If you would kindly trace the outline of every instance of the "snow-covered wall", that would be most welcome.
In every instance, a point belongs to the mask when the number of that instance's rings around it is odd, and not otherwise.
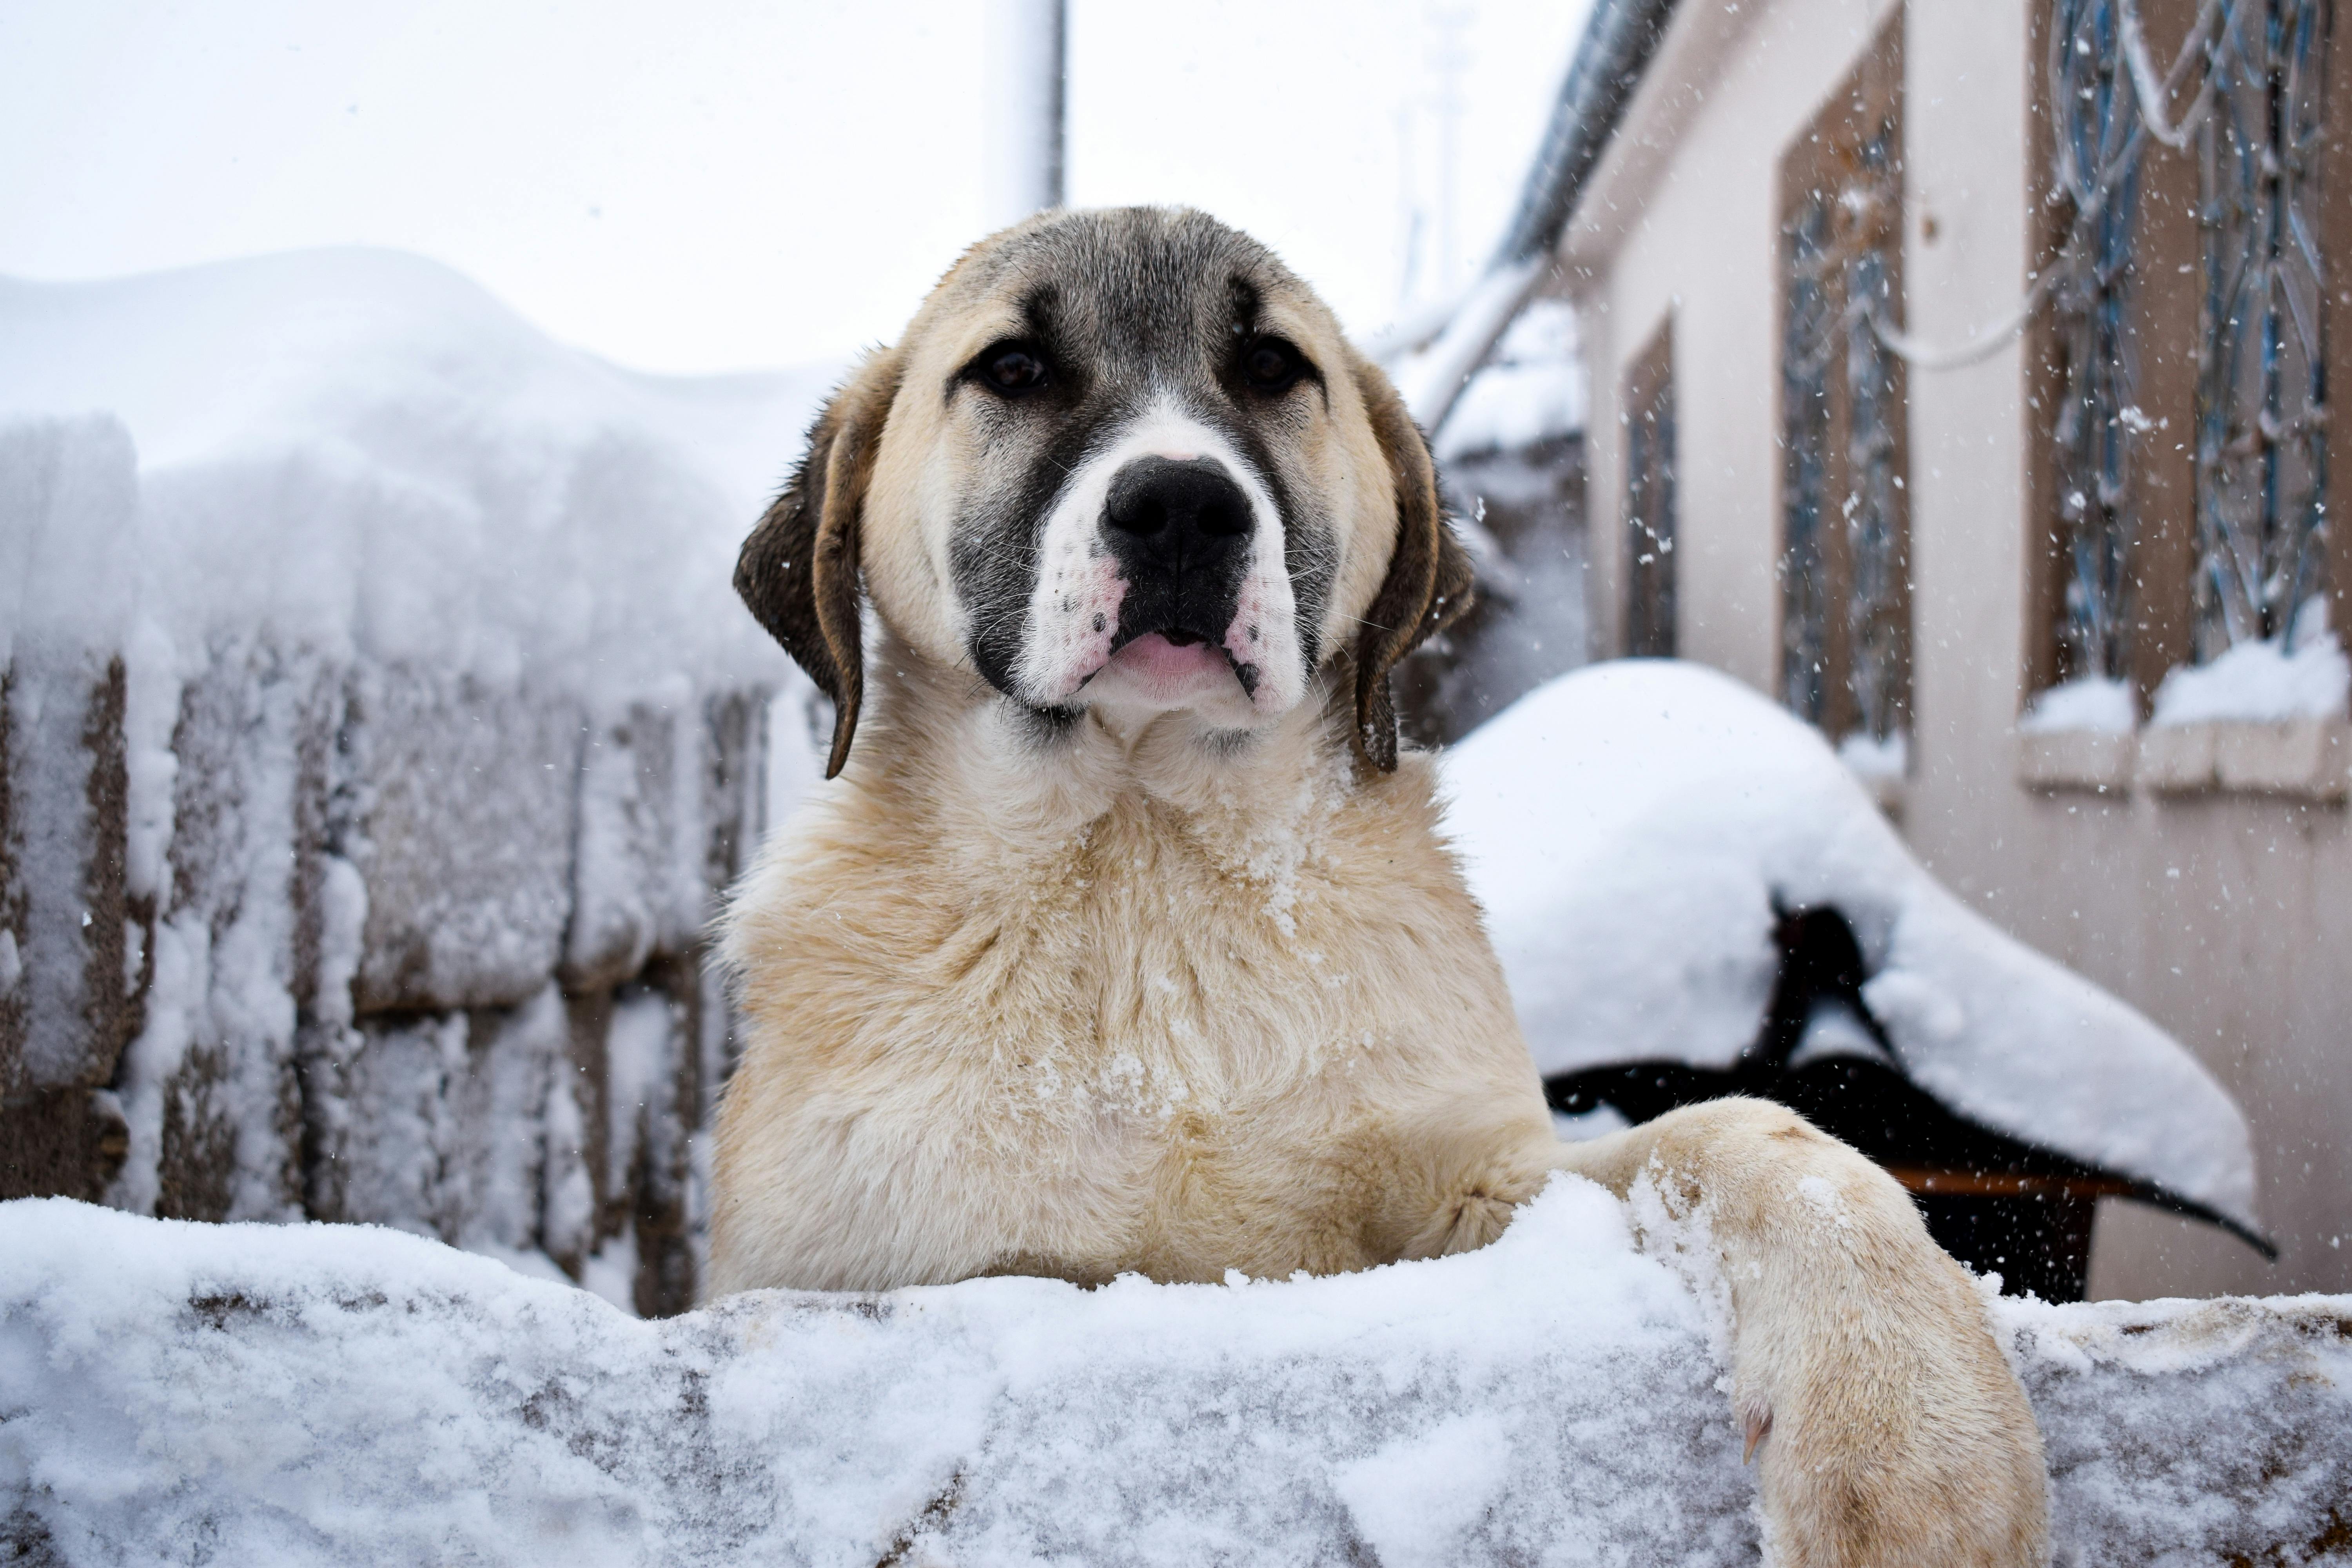
[[[1712,1292],[1632,1247],[1623,1207],[1591,1184],[1562,1176],[1487,1250],[1338,1278],[1165,1287],[1129,1278],[1099,1289],[1009,1277],[876,1296],[754,1292],[657,1324],[629,1320],[590,1294],[380,1229],[174,1226],[57,1201],[0,1205],[0,1555],[70,1565],[182,1563],[1753,1563],[1754,1490],[1725,1397]],[[2058,1563],[2352,1563],[2352,1297],[2064,1306],[1990,1300],[2040,1419],[2050,1460]]]
[[[282,257],[100,285],[0,285],[0,1196],[61,1193],[173,1217],[375,1220],[571,1274],[649,1310],[689,1300],[698,1187],[691,1152],[727,1049],[724,998],[700,968],[701,929],[762,828],[771,783],[807,775],[806,684],[732,602],[732,551],[795,450],[822,376],[661,383],[551,343],[463,279],[414,258],[355,251]]]

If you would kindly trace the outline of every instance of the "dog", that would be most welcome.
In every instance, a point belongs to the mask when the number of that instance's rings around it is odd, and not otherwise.
[[[1340,1272],[1484,1247],[1557,1171],[1643,1197],[1645,1246],[1703,1224],[1733,1313],[1731,1404],[1759,1468],[1767,1543],[1783,1564],[2037,1564],[2046,1560],[2046,1484],[2036,1426],[1970,1278],[1931,1241],[1906,1194],[1879,1169],[1779,1106],[1738,1099],[1686,1109],[1591,1142],[1559,1142],[1476,905],[1445,842],[1433,759],[1400,747],[1389,672],[1467,604],[1473,572],[1443,512],[1428,445],[1381,372],[1347,342],[1330,311],[1263,246],[1195,211],[1138,208],[1043,214],[975,246],[943,277],[898,342],[869,356],[816,420],[803,462],[743,546],[735,581],[743,601],[835,704],[826,786],[766,841],[722,920],[745,1045],[717,1119],[709,1294],[766,1287],[872,1290],[1016,1272],[1095,1284],[1131,1271],[1168,1282]]]

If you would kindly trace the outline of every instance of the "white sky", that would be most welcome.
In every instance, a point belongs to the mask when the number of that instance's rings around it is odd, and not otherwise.
[[[648,370],[709,371],[833,358],[891,335],[982,222],[984,4],[711,0],[0,0],[0,273],[47,279],[108,276],[257,252],[350,242],[414,249],[467,271],[555,336]],[[1426,208],[1419,294],[1436,289],[1435,60],[1450,32],[1463,57],[1456,253],[1464,268],[1486,255],[1506,217],[1577,37],[1589,0],[1195,0],[1180,7],[1119,0],[1071,0],[1069,194],[1075,205],[1188,201],[1271,242],[1360,331],[1397,313],[1413,191]]]

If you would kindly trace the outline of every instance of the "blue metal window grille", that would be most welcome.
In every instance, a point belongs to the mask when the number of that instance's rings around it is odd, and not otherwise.
[[[2147,139],[2131,82],[2116,0],[2057,0],[2051,31],[2048,81],[2055,194],[2070,206],[2068,237],[2048,279],[2061,383],[2051,428],[2059,511],[2055,525],[2064,576],[2058,611],[2059,679],[2124,677],[2129,667],[2137,519],[2131,482],[2136,422],[2146,422],[2133,404],[2136,366],[2129,317],[2129,269],[2137,210],[2140,159]]]
[[[2204,291],[2196,416],[2197,554],[2194,587],[2195,658],[2206,661],[2240,642],[2276,637],[2292,646],[2317,619],[2303,612],[2324,602],[2327,540],[2325,266],[2318,243],[2326,110],[2324,89],[2332,11],[2329,0],[2236,0],[2207,43],[2207,67],[2216,88],[2198,147]]]
[[[1904,542],[1895,432],[1906,412],[1894,355],[1871,323],[1874,311],[1893,320],[1894,303],[1885,247],[1891,236],[1857,252],[1846,260],[1845,352],[1851,414],[1848,429],[1848,492],[1842,504],[1853,581],[1845,606],[1850,657],[1848,678],[1858,729],[1874,740],[1886,740],[1905,729],[1908,698],[1907,598],[1904,591],[1908,555]],[[1891,149],[1875,142],[1866,151],[1886,160],[1891,169]]]

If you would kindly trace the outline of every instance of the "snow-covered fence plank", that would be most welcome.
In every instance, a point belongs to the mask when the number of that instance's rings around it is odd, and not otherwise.
[[[176,1226],[52,1200],[0,1205],[0,1547],[33,1563],[344,1562],[935,1563],[1752,1563],[1758,1548],[1752,1489],[1720,1386],[1720,1326],[1683,1279],[1632,1249],[1620,1206],[1591,1185],[1564,1177],[1485,1252],[1332,1279],[1163,1287],[1127,1279],[1097,1290],[1011,1278],[872,1297],[757,1292],[658,1323],[629,1320],[593,1296],[402,1234],[353,1228]],[[1991,1301],[2041,1420],[2051,1461],[2059,1564],[2352,1562],[2352,1298],[2071,1305]]]
[[[679,692],[673,711],[640,702],[618,721],[592,721],[581,706],[406,668],[382,668],[238,637],[215,645],[182,683],[169,742],[164,890],[126,889],[121,660],[12,661],[0,713],[13,742],[1,762],[0,829],[11,846],[1,919],[17,956],[0,1013],[0,1196],[58,1193],[178,1217],[360,1220],[403,1226],[456,1242],[543,1252],[574,1271],[615,1237],[646,1274],[645,1304],[675,1310],[691,1298],[687,1141],[701,1126],[724,1052],[724,997],[700,973],[702,926],[757,834],[765,694]]]
[[[126,878],[129,779],[122,731],[128,684],[119,638],[79,635],[120,621],[105,592],[41,606],[62,637],[22,636],[27,602],[61,586],[35,574],[34,542],[49,543],[51,573],[59,580],[94,574],[135,513],[138,497],[129,443],[118,426],[0,425],[0,1146],[61,1175],[47,1190],[97,1198],[104,1184],[89,1175],[120,1152],[119,1119],[91,1095],[105,1087],[139,1022],[126,980],[142,955],[126,948],[137,901]]]

